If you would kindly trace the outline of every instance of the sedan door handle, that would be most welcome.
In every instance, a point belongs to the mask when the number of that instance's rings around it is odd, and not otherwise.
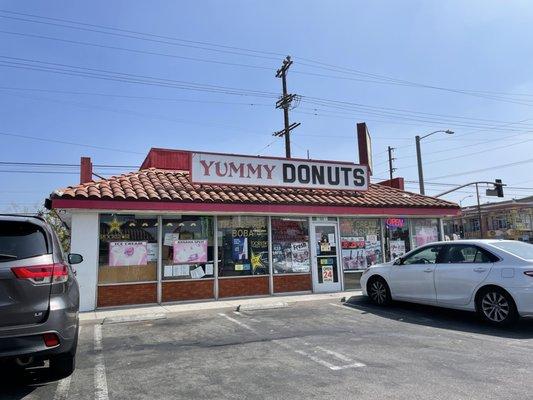
[[[477,268],[475,268],[472,270],[479,273],[484,272],[488,269],[485,268],[479,267]]]
[[[433,272],[433,269],[431,268],[426,268],[424,271],[424,272],[429,273]]]

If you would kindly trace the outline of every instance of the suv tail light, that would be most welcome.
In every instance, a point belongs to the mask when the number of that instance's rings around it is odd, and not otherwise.
[[[42,265],[18,267],[11,268],[12,271],[18,279],[26,279],[35,284],[61,283],[67,281],[68,277],[68,266],[62,263],[56,263],[54,264]]]
[[[524,274],[528,276],[533,277],[533,271],[525,271]]]

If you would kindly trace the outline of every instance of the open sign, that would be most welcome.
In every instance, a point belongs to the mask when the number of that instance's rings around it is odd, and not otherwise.
[[[387,228],[403,228],[405,223],[405,220],[402,218],[390,218],[386,219],[386,224]]]

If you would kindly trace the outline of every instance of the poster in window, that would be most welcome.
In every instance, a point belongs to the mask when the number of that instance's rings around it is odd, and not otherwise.
[[[323,265],[322,268],[322,279],[323,283],[328,283],[333,282],[333,266],[331,265]]]
[[[145,241],[133,242],[130,241],[126,242],[109,242],[109,266],[142,266],[147,265],[148,250],[147,249],[147,242]]]
[[[438,228],[430,226],[415,226],[415,242],[417,247],[433,242],[438,241]]]
[[[298,242],[294,243],[291,243],[291,248],[292,270],[294,272],[309,272],[310,265],[309,262],[309,247],[307,242]]]
[[[248,238],[246,237],[233,237],[232,249],[233,259],[235,261],[247,260],[248,258]]]
[[[158,243],[147,243],[147,262],[157,262],[158,256]]]
[[[365,249],[342,249],[342,254],[343,270],[363,270],[367,268],[366,253]]]
[[[348,237],[342,237],[341,240],[341,245],[342,249],[353,249],[364,248],[365,246],[365,238],[363,237],[356,237],[350,236]]]
[[[173,264],[188,263],[203,263],[207,262],[207,255],[208,241],[205,239],[201,239],[197,240],[178,240],[173,243]]]
[[[406,250],[405,242],[402,240],[391,240],[390,243],[390,252],[391,260],[393,260],[405,254]]]

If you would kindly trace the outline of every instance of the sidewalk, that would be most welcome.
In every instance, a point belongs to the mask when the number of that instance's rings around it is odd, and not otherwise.
[[[344,297],[347,299],[353,296],[359,296],[363,293],[360,291],[350,291],[330,293],[277,296],[224,300],[212,300],[197,302],[190,302],[178,304],[158,305],[109,309],[86,312],[80,312],[79,318],[80,322],[98,322],[102,323],[106,319],[122,319],[127,320],[140,319],[144,317],[153,319],[154,317],[161,318],[174,314],[183,312],[231,308],[258,308],[256,309],[267,308],[284,307],[293,303],[322,300],[338,301]]]

